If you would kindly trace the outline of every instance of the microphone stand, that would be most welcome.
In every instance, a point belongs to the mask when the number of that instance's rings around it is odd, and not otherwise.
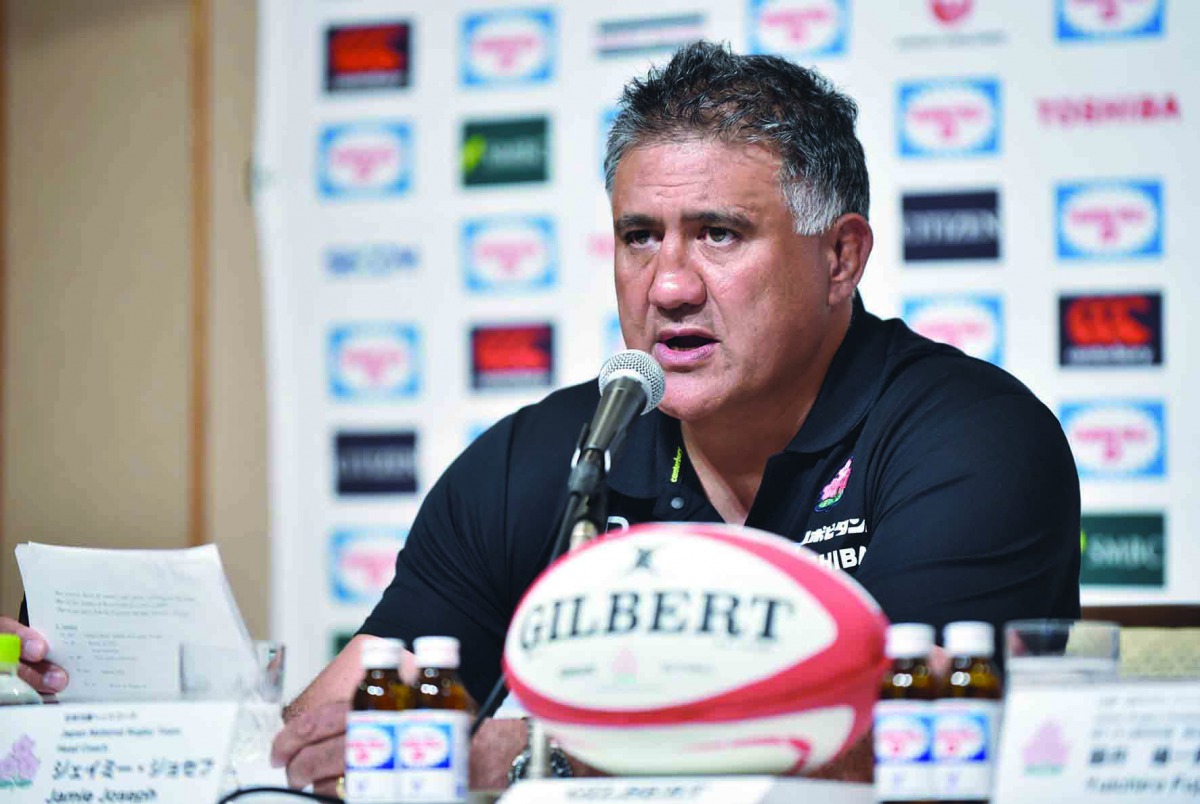
[[[590,541],[600,533],[607,520],[607,492],[606,475],[611,463],[611,451],[584,450],[589,436],[590,424],[585,424],[578,439],[568,486],[568,499],[559,523],[547,567],[567,552],[577,549]],[[528,768],[528,778],[544,778],[550,774],[548,739],[540,725],[529,718],[530,732],[529,738],[531,759]],[[491,690],[471,727],[470,736],[474,736],[484,720],[494,713],[508,691],[502,674]]]

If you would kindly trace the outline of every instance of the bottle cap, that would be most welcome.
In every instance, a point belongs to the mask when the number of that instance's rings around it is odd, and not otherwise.
[[[361,653],[361,664],[364,669],[394,669],[398,668],[402,660],[405,644],[403,640],[388,638],[372,638],[364,644]]]
[[[18,664],[20,660],[21,648],[21,640],[19,636],[15,634],[0,634],[0,664]]]
[[[458,638],[445,636],[429,636],[416,638],[414,642],[417,667],[424,668],[457,669],[460,663]]]
[[[946,625],[944,629],[944,639],[946,651],[952,656],[989,657],[994,656],[994,629],[991,623],[972,621],[958,621]]]
[[[902,623],[889,625],[886,636],[886,653],[888,658],[895,659],[911,659],[928,657],[931,652],[934,642],[934,628],[930,625],[918,623]]]

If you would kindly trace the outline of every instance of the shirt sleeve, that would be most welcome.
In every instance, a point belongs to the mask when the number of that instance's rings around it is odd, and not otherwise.
[[[981,620],[995,624],[998,636],[1005,621],[1023,618],[1075,618],[1079,617],[1080,511],[1079,483],[1074,461],[1060,425],[1048,409],[1029,393],[1003,393],[948,412],[945,405],[928,405],[905,421],[873,470],[875,486],[870,505],[871,541],[856,578],[870,591],[893,622],[925,622],[938,627],[955,620]]]
[[[414,521],[404,548],[398,553],[394,578],[358,633],[404,639],[411,651],[413,639],[425,635],[446,635],[458,638],[462,647],[461,677],[474,699],[481,704],[497,678],[503,642],[508,623],[507,581],[497,575],[507,566],[501,533],[505,525],[505,504],[508,475],[506,468],[511,432],[511,419],[505,419],[483,434],[457,458],[428,493]]]

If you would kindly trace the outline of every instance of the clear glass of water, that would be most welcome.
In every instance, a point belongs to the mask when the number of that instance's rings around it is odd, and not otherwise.
[[[1047,619],[1010,621],[1005,627],[1006,682],[1008,688],[1028,684],[1073,684],[1112,681],[1118,678],[1120,627],[1115,623],[1102,621]]]
[[[250,784],[279,784],[285,780],[280,771],[269,767],[270,746],[274,737],[282,727],[281,704],[286,653],[283,644],[272,641],[255,641],[249,654],[244,648],[188,642],[180,644],[179,678],[181,698],[192,701],[233,701],[240,704],[223,787],[225,793]]]

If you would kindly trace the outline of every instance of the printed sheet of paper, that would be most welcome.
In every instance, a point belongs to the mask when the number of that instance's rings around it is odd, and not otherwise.
[[[50,643],[49,659],[65,668],[71,678],[67,689],[57,697],[65,703],[125,700],[167,700],[179,697],[179,645],[187,641],[236,651],[254,663],[251,641],[227,582],[215,545],[179,550],[111,550],[29,544],[17,545],[16,554],[26,593],[31,626],[43,634]]]

